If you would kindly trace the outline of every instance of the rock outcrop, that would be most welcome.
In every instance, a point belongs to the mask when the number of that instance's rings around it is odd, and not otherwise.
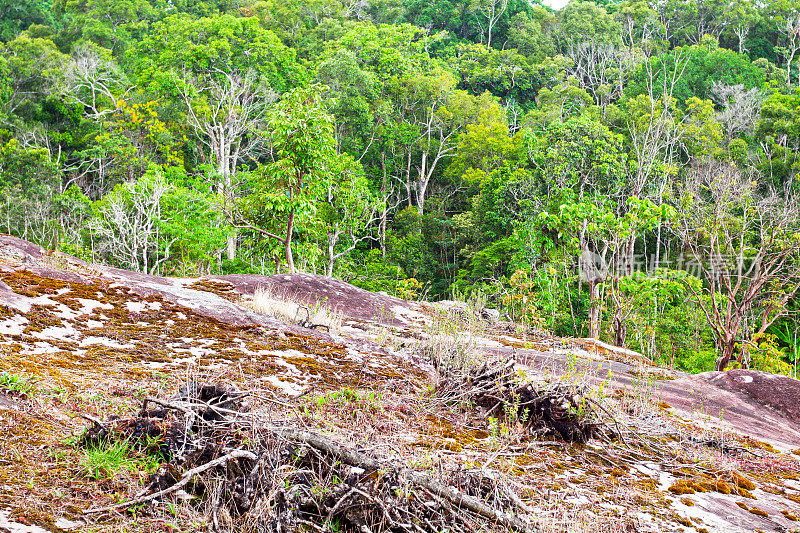
[[[638,354],[587,340],[554,338],[501,321],[497,312],[462,320],[459,303],[435,305],[371,293],[339,280],[308,274],[263,276],[237,275],[195,279],[152,276],[85,262],[9,236],[0,238],[0,522],[64,530],[91,529],[95,517],[82,514],[92,504],[141,491],[143,480],[128,472],[122,480],[89,475],[80,450],[67,444],[112,407],[122,414],[136,412],[144,399],[200,380],[230,383],[249,393],[248,408],[281,427],[294,422],[350,445],[381,452],[410,465],[429,464],[444,472],[478,468],[502,481],[499,486],[513,489],[535,528],[563,530],[565,515],[576,528],[651,531],[786,531],[800,526],[800,457],[795,452],[800,446],[800,381],[745,369],[690,375],[655,367]],[[510,367],[524,380],[565,383],[584,388],[589,403],[578,408],[596,408],[618,439],[571,445],[525,433],[523,421],[500,417],[501,410],[483,412],[435,398],[441,372],[455,364],[478,365],[495,361]],[[259,313],[253,300],[258,289],[301,306],[325,307],[339,319],[334,325],[316,329],[287,315]],[[131,517],[111,515],[122,527]]]

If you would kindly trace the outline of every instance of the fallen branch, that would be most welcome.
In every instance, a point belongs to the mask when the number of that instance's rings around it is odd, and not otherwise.
[[[90,415],[82,413],[78,415],[82,418],[95,424],[98,428],[103,429],[105,428],[107,423],[102,421],[99,419]]]
[[[525,533],[531,533],[537,530],[516,517],[510,514],[486,505],[477,498],[467,495],[453,487],[445,485],[422,473],[411,471],[406,475],[409,481],[426,489],[460,508],[465,508],[483,517],[491,519],[504,526]],[[384,471],[398,467],[348,448],[325,437],[311,432],[286,428],[272,430],[285,438],[305,443],[320,451],[328,453],[334,456],[344,463],[371,471]]]

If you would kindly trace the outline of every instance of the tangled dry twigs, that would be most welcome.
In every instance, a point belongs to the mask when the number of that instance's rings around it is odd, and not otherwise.
[[[441,381],[436,395],[446,402],[468,402],[483,410],[485,417],[504,415],[513,417],[532,431],[561,436],[565,441],[582,443],[592,438],[603,438],[607,440],[616,436],[595,413],[596,403],[588,397],[582,389],[574,384],[559,382],[542,385],[525,382],[521,384],[514,359],[502,365],[491,365],[487,363],[476,369],[450,369]]]

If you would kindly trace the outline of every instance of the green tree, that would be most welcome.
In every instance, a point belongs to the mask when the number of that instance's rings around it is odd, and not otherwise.
[[[724,22],[725,28],[723,35],[732,34],[736,39],[738,47],[738,53],[742,54],[747,51],[746,44],[747,39],[753,26],[757,24],[761,17],[759,10],[755,3],[745,0],[730,0],[722,16]]]
[[[456,52],[456,64],[461,80],[461,87],[468,90],[473,94],[481,94],[487,91],[507,102],[510,99],[528,108],[541,85],[538,72],[525,57],[514,50],[500,50],[490,49],[481,45],[471,44],[457,47]]]
[[[627,301],[621,297],[619,287],[620,281],[633,274],[629,243],[639,237],[646,231],[655,227],[660,218],[670,217],[670,208],[666,206],[657,206],[648,200],[642,200],[632,197],[627,200],[623,213],[619,213],[619,207],[607,198],[596,196],[589,201],[563,203],[556,213],[541,212],[534,223],[539,224],[551,231],[562,233],[571,250],[579,255],[578,266],[581,278],[588,286],[590,301],[588,317],[589,321],[589,337],[599,338],[601,313],[601,285],[610,282],[612,300],[614,304],[612,325],[614,332],[614,342],[618,345],[624,345],[626,336],[625,317]]]
[[[530,13],[520,12],[516,14],[510,19],[508,33],[508,44],[510,48],[514,48],[520,53],[536,63],[542,62],[546,57],[555,55],[555,45],[552,38],[552,30],[556,22],[554,15],[549,11],[540,7],[535,7]]]
[[[315,213],[315,205],[323,196],[335,170],[340,156],[336,153],[333,118],[325,110],[321,99],[322,87],[314,85],[308,88],[295,89],[283,95],[281,99],[270,111],[266,132],[274,151],[274,161],[248,174],[250,193],[239,201],[239,214],[234,217],[237,226],[254,230],[264,237],[278,241],[282,244],[288,272],[295,272],[292,244],[296,224],[306,224]]]
[[[0,41],[11,41],[21,32],[28,29],[32,24],[51,25],[55,22],[55,17],[50,4],[50,0],[0,0]]]
[[[4,106],[2,113],[8,116],[14,114],[30,117],[35,114],[45,98],[60,91],[64,81],[64,67],[68,63],[66,58],[49,39],[31,37],[24,32],[1,47],[5,61],[5,80],[8,85],[5,98],[1,101]]]
[[[240,18],[229,15],[195,18],[185,14],[177,14],[157,22],[137,46],[129,59],[133,64],[140,83],[153,84],[153,90],[176,97],[176,87],[183,74],[221,81],[228,75],[234,73],[240,76],[251,70],[278,92],[282,92],[307,80],[307,73],[295,60],[295,52],[287,47],[270,31],[262,28],[257,17]]]
[[[571,1],[557,14],[558,24],[556,30],[556,38],[560,48],[563,52],[568,52],[576,46],[582,43],[591,42],[608,45],[621,44],[621,28],[618,22],[604,8],[591,1]]]
[[[564,122],[555,122],[548,125],[542,135],[528,132],[525,136],[529,165],[534,168],[546,194],[565,189],[573,190],[579,200],[586,195],[601,194],[608,196],[618,193],[621,189],[625,168],[625,156],[623,152],[623,137],[611,131],[604,124],[586,117],[573,117]]]
[[[116,57],[120,57],[147,32],[151,23],[157,19],[159,14],[153,3],[143,0],[55,0],[55,5],[67,15],[66,32],[70,34],[69,40],[82,44],[91,43],[113,51]]]
[[[652,94],[656,100],[665,92],[675,98],[681,107],[693,96],[704,100],[711,98],[711,88],[715,82],[731,85],[743,84],[745,89],[760,88],[767,81],[764,70],[753,64],[747,57],[720,47],[715,39],[707,39],[701,44],[680,48],[672,52],[659,54],[640,66],[632,75],[625,91],[626,96],[633,97],[642,94]]]
[[[767,98],[760,110],[760,118],[756,132],[756,138],[761,141],[764,149],[762,158],[758,169],[777,183],[786,183],[799,171],[797,155],[800,150],[800,90],[796,89],[792,94],[784,94],[776,93]]]
[[[60,182],[56,164],[50,158],[46,149],[22,148],[15,138],[0,146],[0,225],[0,232],[12,234],[44,246],[55,247],[59,241],[60,235],[58,220],[53,199],[59,192]]]
[[[360,164],[348,156],[343,155],[333,160],[334,166],[330,169],[331,175],[322,199],[317,204],[316,209],[317,215],[315,223],[320,226],[320,233],[324,234],[324,242],[321,247],[325,250],[325,275],[332,276],[337,262],[355,250],[360,243],[378,240],[376,223],[384,207],[378,195],[373,192]]]

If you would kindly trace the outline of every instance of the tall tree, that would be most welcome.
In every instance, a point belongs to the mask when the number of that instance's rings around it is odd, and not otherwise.
[[[477,9],[478,19],[482,34],[486,36],[486,46],[491,49],[492,36],[496,25],[505,12],[508,7],[509,0],[483,0],[478,3]]]
[[[282,91],[305,78],[304,70],[294,61],[294,51],[283,45],[273,33],[261,27],[257,18],[241,18],[225,15],[196,19],[183,14],[169,17],[154,26],[154,30],[138,47],[140,61],[137,65],[141,82],[151,84],[168,94],[178,94],[192,130],[208,151],[208,158],[216,170],[226,201],[231,203],[235,195],[233,184],[238,165],[251,156],[258,145],[248,131],[260,127],[266,107],[272,98],[270,90]],[[236,237],[231,233],[227,246],[228,257],[232,260],[236,254]]]

